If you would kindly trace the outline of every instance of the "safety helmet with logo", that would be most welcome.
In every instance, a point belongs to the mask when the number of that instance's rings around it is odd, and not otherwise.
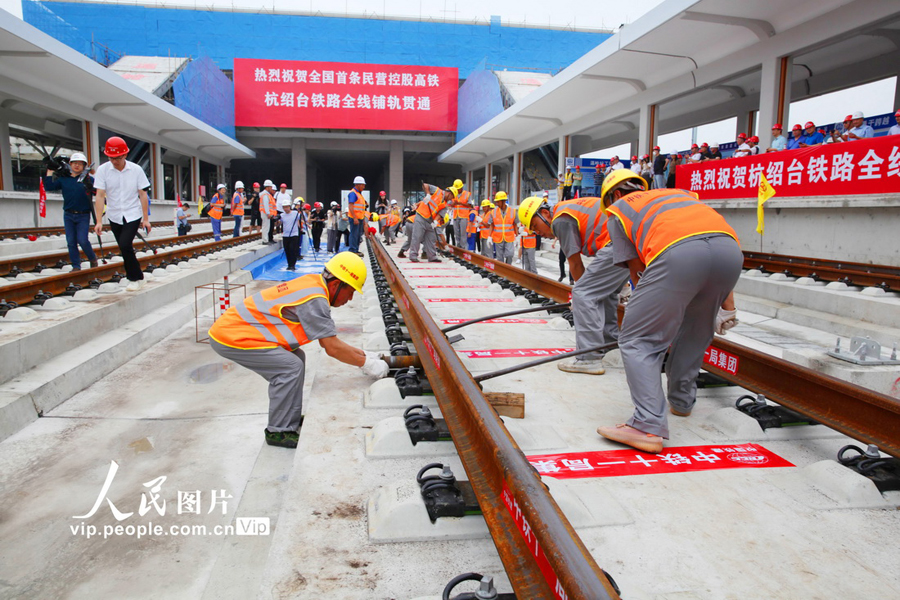
[[[264,182],[264,187],[268,188],[269,187],[274,187],[274,183],[269,179],[266,179]]]
[[[129,149],[125,141],[120,137],[116,136],[112,136],[105,142],[104,154],[111,158],[127,155],[129,151]]]
[[[226,189],[226,187],[224,184],[220,183],[221,184],[218,184],[216,188],[217,190],[217,191],[222,189]]]
[[[463,180],[457,179],[453,182],[453,187],[457,189],[462,189],[464,186]]]
[[[530,229],[531,227],[532,220],[539,210],[543,208],[549,209],[550,207],[544,199],[534,196],[525,199],[518,207],[518,217],[523,226]]]
[[[495,201],[504,201],[508,200],[508,196],[506,192],[504,191],[498,191],[495,195]]]
[[[338,279],[343,282],[349,285],[360,293],[363,293],[362,289],[367,276],[367,270],[363,259],[354,253],[349,251],[344,251],[336,255],[326,263],[325,269]]]
[[[489,199],[484,199],[483,201],[482,199],[481,206],[482,208],[486,207],[490,207],[492,203],[491,202]]]
[[[353,181],[354,185],[358,185],[360,184],[365,185],[366,183],[365,179],[361,176],[356,176]]]
[[[73,153],[69,160],[70,163],[78,161],[84,162],[86,166],[87,160],[86,156],[82,153],[78,152],[74,152],[76,153]]]
[[[604,214],[607,208],[605,200],[608,194],[622,184],[629,181],[639,185],[645,191],[648,187],[644,178],[627,169],[621,169],[615,171],[604,180],[601,190],[601,204]]]
[[[234,186],[236,190],[237,189],[243,189],[244,187],[244,185],[242,181],[236,181]]]

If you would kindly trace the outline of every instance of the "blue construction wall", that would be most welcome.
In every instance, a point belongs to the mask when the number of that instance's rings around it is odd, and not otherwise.
[[[88,55],[91,36],[114,51],[127,55],[182,56],[208,55],[221,69],[232,70],[234,58],[261,58],[455,67],[466,74],[483,60],[496,68],[536,70],[555,73],[607,39],[609,34],[525,28],[503,27],[497,20],[489,25],[474,25],[408,21],[171,9],[105,4],[23,0],[23,20]]]
[[[458,99],[458,116],[457,139],[461,140],[504,110],[499,81],[496,75],[491,71],[485,69],[483,62],[478,68],[470,73],[459,90]]]
[[[222,72],[209,57],[201,57],[190,62],[172,85],[176,107],[181,109],[233,138],[235,137],[234,83],[227,77]]]

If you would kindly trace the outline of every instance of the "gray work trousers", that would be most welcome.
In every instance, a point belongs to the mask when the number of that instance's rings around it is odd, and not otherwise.
[[[481,254],[487,257],[493,257],[492,241],[490,237],[485,238],[481,238]]]
[[[508,264],[512,264],[513,256],[513,243],[502,241],[498,243],[496,241],[493,245],[494,251],[494,259],[504,262]]]
[[[618,341],[635,410],[627,424],[643,432],[668,438],[667,395],[663,391],[660,372],[668,348],[669,352],[666,368],[668,387],[668,401],[677,411],[690,412],[696,400],[696,381],[705,351],[714,337],[714,324],[719,308],[736,284],[743,264],[743,256],[737,241],[725,235],[713,234],[689,238],[669,248],[656,258],[644,272],[628,303]]]
[[[384,239],[387,244],[391,244],[394,239],[395,232],[393,227],[385,226],[383,230]]]
[[[437,237],[431,222],[420,215],[414,220],[409,252],[409,259],[419,260],[419,247],[423,247],[428,260],[436,258],[436,243]]]
[[[455,245],[463,249],[467,249],[467,241],[468,235],[466,231],[468,222],[468,219],[462,218],[453,219],[453,224],[455,240]]]
[[[525,270],[535,274],[537,274],[536,259],[535,257],[536,253],[536,248],[523,248],[522,250],[523,264],[522,268]]]
[[[271,432],[299,431],[302,411],[302,401],[305,372],[305,354],[301,348],[291,352],[280,347],[271,349],[239,349],[226,346],[210,338],[210,346],[219,355],[257,373],[269,382],[268,392],[269,398],[269,416],[267,429]]]
[[[611,244],[600,250],[580,278],[576,281],[572,291],[572,308],[576,337],[576,351],[616,341],[619,337],[617,318],[618,295],[630,275],[628,269],[613,264],[613,253]],[[600,360],[604,353],[589,353],[579,356],[578,360]]]
[[[401,248],[401,252],[405,252],[409,249],[411,242],[414,223],[407,222],[403,225],[404,229],[405,240]]]

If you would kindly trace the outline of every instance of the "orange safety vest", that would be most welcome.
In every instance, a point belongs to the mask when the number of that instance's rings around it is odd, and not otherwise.
[[[392,227],[396,225],[400,222],[400,216],[393,214],[387,214],[386,219],[387,227]]]
[[[468,206],[470,196],[469,192],[464,190],[459,195],[457,199],[457,204],[454,208],[453,219],[467,219],[471,210],[470,206]]]
[[[360,191],[353,189],[352,192],[355,196],[356,199],[352,202],[348,202],[349,214],[349,218],[355,219],[366,218],[365,211],[366,213],[366,202],[364,197]]]
[[[236,192],[235,193],[232,198],[232,205],[231,212],[232,216],[244,216],[244,199],[243,194]]]
[[[476,225],[474,220],[467,220],[466,227],[466,232],[467,234],[471,234],[476,232]]]
[[[210,199],[210,204],[211,206],[208,215],[211,219],[221,220],[223,216],[223,210],[225,206],[225,198],[220,196],[218,192]]]
[[[480,227],[480,239],[487,239],[491,236],[490,230],[490,226],[487,217],[491,212],[482,213],[482,221]]]
[[[270,217],[274,217],[277,213],[277,209],[275,205],[275,200],[273,196],[268,191],[264,191],[260,193],[260,200],[262,212],[269,215]]]
[[[721,233],[729,236],[739,242],[737,235],[720,214],[688,192],[676,189],[658,189],[653,191],[634,192],[622,198],[606,210],[612,214],[622,223],[624,231],[635,247],[644,265],[649,266],[653,260],[674,244],[687,238],[710,233]]]
[[[446,207],[446,203],[443,200],[444,191],[439,187],[427,200],[423,200],[419,202],[416,209],[416,213],[427,219],[432,219],[442,210]]]
[[[536,248],[537,237],[535,233],[534,233],[529,230],[528,233],[522,235],[521,242],[522,248],[527,249]]]
[[[241,303],[231,307],[213,324],[209,331],[210,337],[219,343],[236,349],[269,349],[279,347],[292,351],[309,342],[307,336],[300,323],[287,320],[282,314],[282,309],[303,304],[315,298],[323,298],[327,301],[329,297],[327,286],[321,274],[310,274],[285,282],[252,295]]]
[[[513,228],[515,220],[516,214],[512,207],[507,206],[506,213],[502,213],[500,208],[496,207],[492,212],[491,218],[493,231],[492,236],[493,243],[509,242],[513,242],[515,238],[515,232]]]
[[[607,228],[607,216],[602,212],[601,199],[594,197],[586,197],[578,199],[560,202],[555,205],[552,222],[562,215],[567,215],[575,219],[578,223],[582,246],[581,253],[587,256],[593,256],[601,249],[608,245],[611,241]]]

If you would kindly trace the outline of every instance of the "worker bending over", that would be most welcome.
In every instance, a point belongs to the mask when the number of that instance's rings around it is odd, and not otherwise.
[[[732,291],[741,272],[743,257],[735,232],[717,212],[682,190],[662,188],[647,192],[647,182],[629,170],[621,169],[610,175],[603,183],[601,194],[604,209],[610,216],[608,227],[613,246],[613,262],[618,265],[627,265],[637,285],[628,303],[618,341],[635,411],[627,423],[611,427],[599,427],[597,431],[602,436],[647,452],[660,452],[669,434],[666,406],[677,416],[689,416],[696,400],[696,381],[704,354],[716,331],[722,333],[736,323]],[[663,391],[660,373],[664,359],[669,393]]]
[[[543,198],[531,197],[522,202],[518,210],[520,221],[543,237],[559,240],[561,252],[565,254],[571,274],[575,281],[571,302],[576,335],[576,350],[582,350],[616,341],[619,336],[617,317],[618,296],[629,275],[628,270],[615,264],[605,215],[599,198],[589,197],[559,202],[552,209]],[[601,375],[605,372],[602,362],[603,353],[591,352],[560,362],[557,368],[567,372]],[[586,269],[582,260],[582,255],[595,258]]]
[[[435,245],[439,234],[442,248],[446,243],[443,233],[438,234],[435,230],[444,227],[444,214],[447,210],[448,203],[458,197],[459,190],[453,186],[445,190],[433,185],[423,183],[423,190],[430,195],[418,203],[416,210],[416,217],[413,228],[409,251],[410,262],[419,262],[419,247],[422,246],[429,262],[443,262],[437,257]]]
[[[301,346],[317,340],[327,355],[349,365],[360,367],[370,377],[381,378],[388,374],[388,364],[376,356],[349,345],[339,339],[329,308],[347,304],[355,291],[361,292],[367,273],[363,260],[351,252],[342,252],[330,259],[321,274],[309,274],[258,292],[225,312],[209,330],[211,348],[222,357],[235,362],[259,374],[269,382],[269,418],[264,437],[268,445],[296,448],[298,441],[298,432],[302,422],[302,397],[306,365],[306,358]]]
[[[519,222],[516,211],[507,206],[508,198],[507,193],[499,190],[495,195],[495,202],[497,206],[491,211],[489,219],[492,235],[494,258],[508,264],[512,263],[514,253],[513,248],[517,223]]]

